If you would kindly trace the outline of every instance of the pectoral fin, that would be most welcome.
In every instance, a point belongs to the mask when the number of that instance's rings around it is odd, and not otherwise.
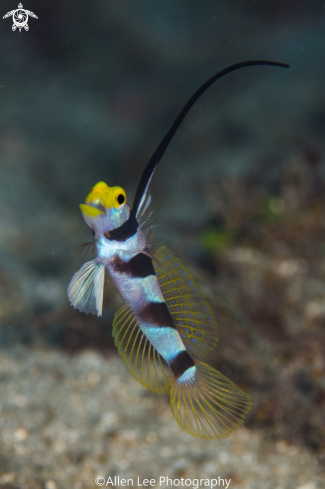
[[[105,266],[96,259],[84,264],[79,271],[75,273],[70,282],[67,292],[69,300],[73,306],[82,312],[100,315],[102,315],[103,293]]]

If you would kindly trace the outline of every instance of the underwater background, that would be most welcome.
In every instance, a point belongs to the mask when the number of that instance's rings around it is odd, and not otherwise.
[[[325,487],[325,29],[325,2],[314,0],[111,0],[42,2],[25,0],[23,5],[39,17],[29,19],[29,32],[12,31],[12,17],[0,21],[0,478],[0,489],[95,489],[95,477],[143,478],[231,478],[230,489],[319,489]],[[89,257],[72,255],[72,249],[92,238],[78,208],[93,185],[99,181],[124,187],[130,205],[142,170],[187,99],[209,77],[230,64],[253,59],[265,59],[291,64],[290,70],[266,66],[251,67],[228,75],[209,89],[191,109],[156,170],[152,184],[158,222],[157,235],[172,243],[207,297],[218,322],[219,344],[206,360],[252,396],[253,407],[244,426],[224,440],[207,441],[193,438],[178,427],[170,411],[168,396],[151,393],[135,381],[119,357],[112,338],[112,320],[122,301],[111,282],[106,283],[103,318],[78,313],[70,305],[65,293],[71,277]],[[1,16],[18,6],[13,0],[1,2]]]

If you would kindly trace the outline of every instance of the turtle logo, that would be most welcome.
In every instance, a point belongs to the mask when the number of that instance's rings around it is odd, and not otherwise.
[[[39,18],[32,12],[28,10],[23,9],[23,5],[19,2],[18,9],[7,12],[3,17],[3,19],[7,18],[11,16],[12,16],[13,21],[12,30],[14,31],[18,28],[20,33],[22,28],[24,28],[26,32],[27,31],[29,30],[28,21],[28,17],[30,16],[37,19]]]

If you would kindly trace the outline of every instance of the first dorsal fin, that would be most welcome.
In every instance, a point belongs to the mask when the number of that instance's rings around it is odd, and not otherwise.
[[[264,60],[251,60],[244,62],[238,63],[228,67],[218,72],[199,87],[196,91],[190,98],[174,121],[171,127],[151,157],[142,174],[136,191],[132,208],[133,213],[137,214],[138,209],[142,206],[148,192],[149,185],[156,167],[160,161],[169,144],[183,120],[191,108],[198,99],[211,85],[224,76],[234,71],[245,67],[263,65],[275,66],[288,68],[289,65],[282,63]]]
[[[208,303],[185,266],[174,255],[166,246],[162,246],[155,254],[153,263],[160,287],[170,313],[186,348],[192,357],[197,359],[201,359],[205,357],[207,352],[215,348],[218,342],[217,329],[217,325],[212,311]]]
[[[172,377],[169,367],[147,338],[140,328],[138,323],[130,307],[127,305],[121,308],[115,315],[113,323],[113,335],[115,343],[124,362],[136,380],[149,389],[155,392],[162,392],[166,391],[170,388]]]

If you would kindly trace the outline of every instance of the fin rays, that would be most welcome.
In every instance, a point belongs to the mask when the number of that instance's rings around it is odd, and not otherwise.
[[[113,323],[113,336],[120,355],[135,379],[150,390],[157,392],[163,392],[169,389],[171,384],[171,374],[170,369],[142,331],[132,311],[129,306],[123,306],[115,315]]]
[[[180,426],[193,436],[209,439],[216,438],[223,438],[243,424],[246,415],[251,407],[250,397],[244,393],[228,379],[219,372],[203,363],[197,362],[189,378],[189,373],[185,379],[181,377],[174,382],[170,395],[171,399],[171,406],[173,415]]]
[[[91,255],[92,259],[94,257],[95,249],[95,244],[92,240],[92,242],[87,242],[82,244],[75,247],[72,251],[73,256],[77,259],[81,258],[85,253],[85,255],[84,259],[87,259],[88,255],[91,249]]]
[[[73,276],[69,284],[67,293],[71,304],[82,312],[96,314],[100,317],[102,313],[103,297],[103,291],[105,270],[105,266],[95,259],[84,264]]]
[[[167,305],[176,327],[188,351],[193,357],[201,359],[205,357],[206,353],[214,348],[218,342],[217,331],[217,325],[212,310],[192,277],[184,266],[166,246],[162,246],[155,254],[153,263],[160,287]]]

